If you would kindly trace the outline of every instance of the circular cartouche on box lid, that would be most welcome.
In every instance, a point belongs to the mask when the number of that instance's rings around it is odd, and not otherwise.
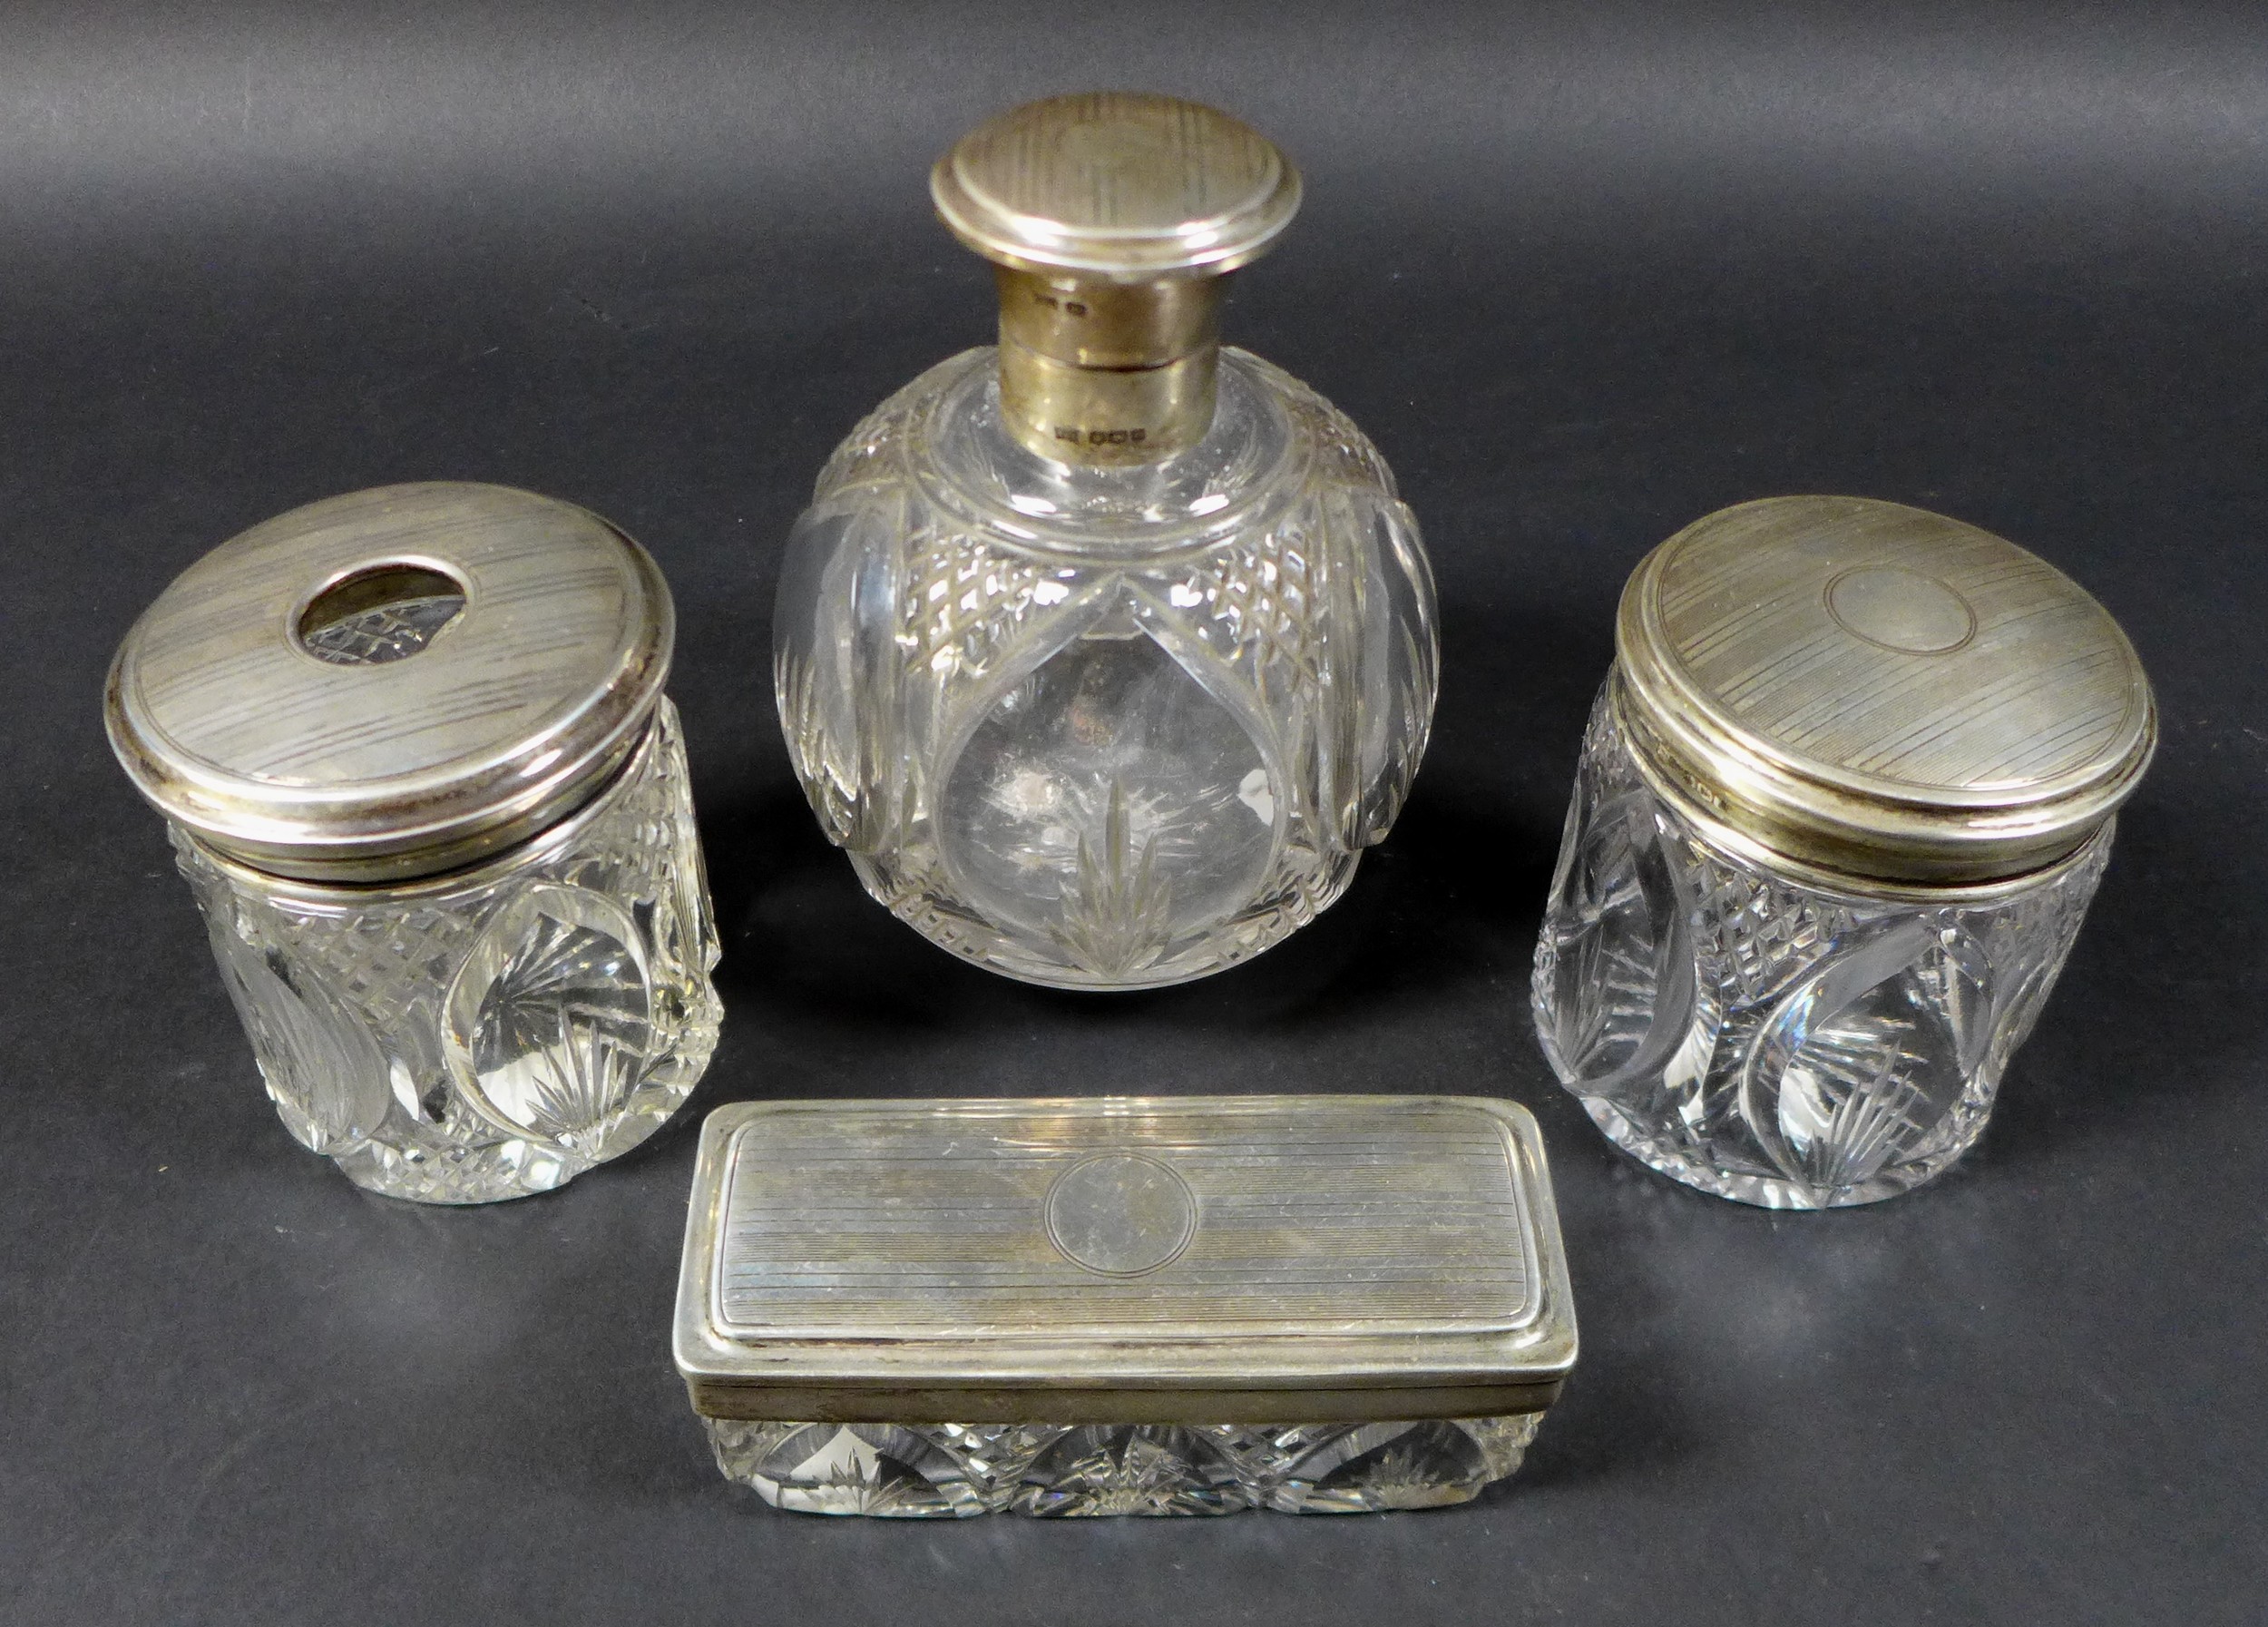
[[[1663,544],[1634,572],[1621,600],[1617,632],[1619,715],[1647,778],[1674,801],[1773,854],[1843,877],[1897,886],[1964,886],[2007,880],[2053,864],[2085,844],[2134,789],[2156,744],[2156,711],[2148,682],[2129,641],[2097,601],[2048,564],[1999,536],[1941,515],[1887,502],[1837,496],[1789,496],[1746,503],[1705,517]]]
[[[1297,211],[1300,177],[1276,147],[1249,126],[1208,106],[1157,94],[1119,92],[1061,96],[1017,107],[969,132],[937,162],[932,175],[932,197],[942,218],[959,239],[985,258],[1016,270],[1140,279],[1227,273],[1265,252]]]
[[[318,502],[260,524],[216,548],[175,579],[129,632],[111,669],[105,718],[113,748],[141,791],[168,817],[226,856],[274,874],[335,883],[378,883],[455,869],[539,833],[598,792],[640,741],[660,698],[673,642],[673,609],[659,568],[630,538],[580,507],[517,490],[477,484],[434,483],[385,486]]]

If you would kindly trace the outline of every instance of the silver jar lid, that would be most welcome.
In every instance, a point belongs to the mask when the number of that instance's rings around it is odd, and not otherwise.
[[[2100,604],[2045,561],[1988,532],[1923,510],[1851,496],[1788,496],[1747,503],[1708,515],[1662,544],[1636,570],[1622,596],[1617,634],[1619,714],[1641,765],[1662,791],[1770,852],[1839,875],[1891,883],[1948,887],[2007,879],[2049,865],[2082,846],[2134,789],[2155,748],[2157,723],[2150,688],[2131,643]]]
[[[593,515],[566,503],[491,485],[431,483],[380,487],[311,504],[252,528],[210,552],[173,581],[127,633],[110,671],[105,718],[113,749],[140,790],[167,816],[222,853],[274,874],[338,883],[376,882],[454,869],[537,833],[594,793],[636,747],[660,696],[674,639],[672,604],[659,569],[637,544]]]
[[[696,1411],[709,1417],[861,1422],[1286,1423],[1476,1416],[1540,1410],[1555,1397],[1576,1357],[1577,1330],[1543,1151],[1532,1116],[1513,1104],[1471,1097],[1306,1096],[746,1103],[718,1109],[705,1123],[695,1173],[674,1326],[675,1356]]]
[[[1289,222],[1300,204],[1300,177],[1274,144],[1237,120],[1207,106],[1155,93],[1102,93],[1051,98],[1016,108],[984,123],[961,140],[937,163],[931,177],[934,202],[948,227],[971,249],[999,264],[1029,272],[1061,271],[1131,279],[1225,273],[1258,258]]]

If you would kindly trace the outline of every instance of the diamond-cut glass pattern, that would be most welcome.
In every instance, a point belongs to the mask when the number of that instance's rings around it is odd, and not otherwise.
[[[1315,572],[1308,557],[1309,541],[1293,521],[1254,541],[1222,547],[1205,555],[1166,591],[1167,604],[1185,612],[1194,632],[1229,662],[1245,661],[1262,682],[1269,674],[1291,692],[1322,681],[1324,641],[1316,625]]]
[[[272,1098],[291,1133],[374,1191],[430,1202],[477,1202],[547,1190],[643,1141],[689,1095],[715,1044],[721,1007],[708,975],[718,957],[675,711],[668,701],[622,775],[591,805],[533,843],[457,877],[392,887],[334,888],[269,880],[224,866],[176,830],[175,845]]]
[[[917,683],[923,676],[981,678],[995,670],[998,656],[1013,646],[1018,633],[1034,613],[1070,599],[1078,573],[1065,569],[1051,569],[990,546],[982,536],[946,534],[934,543],[924,569],[912,577],[906,589],[900,642]]]
[[[1430,728],[1438,663],[1432,583],[1414,527],[1374,447],[1334,407],[1279,370],[1238,351],[1222,353],[1216,424],[1200,446],[1157,466],[1074,470],[1029,454],[1000,427],[993,353],[983,349],[934,368],[859,426],[829,463],[784,560],[775,633],[775,684],[789,750],[816,814],[876,897],[937,944],[983,965],[1032,981],[1075,987],[1145,987],[1203,975],[1259,953],[1334,901],[1398,812]]]
[[[1519,1467],[1543,1415],[1531,1413],[1492,1417],[1322,1426],[1139,1426],[818,1424],[704,1420],[721,1472],[777,1507],[795,1512],[898,1517],[962,1517],[1004,1512],[1047,1517],[1220,1514],[1258,1508],[1287,1513],[1354,1513],[1440,1506],[1468,1501]]]
[[[461,613],[465,601],[460,594],[439,594],[406,599],[374,607],[333,622],[301,637],[302,646],[319,659],[340,665],[380,665],[421,652],[439,631]]]
[[[1906,1191],[1941,1171],[1980,1135],[2009,1059],[2035,1020],[2072,945],[2109,852],[2108,827],[2071,859],[2020,887],[1903,902],[1830,891],[1728,851],[1645,783],[1603,693],[1589,723],[1533,975],[1532,1007],[1540,1039],[1557,1073],[1608,1136],[1651,1167],[1716,1194],[1773,1207],[1812,1209],[1872,1201]]]

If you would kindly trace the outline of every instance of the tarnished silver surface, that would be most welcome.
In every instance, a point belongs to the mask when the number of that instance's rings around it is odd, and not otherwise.
[[[1532,1411],[1548,1404],[1575,1357],[1575,1328],[1549,1181],[1533,1120],[1516,1105],[1464,1097],[1279,1097],[742,1103],[719,1110],[703,1128],[675,1325],[677,1358],[699,1413],[723,1418],[1212,1423],[1468,1416]]]
[[[1086,273],[1128,279],[1232,270],[1262,254],[1298,210],[1300,177],[1273,143],[1242,123],[1211,108],[1168,96],[1133,93],[1100,93],[1052,98],[1012,109],[969,133],[938,162],[932,175],[933,201],[946,224],[972,249],[995,262],[1026,270]]]
[[[1000,384],[1003,422],[1029,450],[1065,464],[1110,467],[1158,462],[1199,444],[1213,419],[1221,276],[1264,253],[1298,210],[1299,177],[1273,144],[1239,122],[1200,104],[1153,94],[1112,93],[1053,98],[1009,111],[965,136],[934,166],[931,191],[941,217],[962,241],[1000,267]]]
[[[1619,717],[1643,769],[1678,804],[1781,857],[1837,875],[1921,885],[1966,885],[2024,875],[2068,857],[2097,831],[2135,786],[2156,744],[2151,690],[2130,644],[2102,606],[2049,564],[1999,537],[1951,519],[1899,505],[1851,497],[1793,496],[1751,502],[1709,515],[1663,544],[1634,573],[1622,599],[1617,635]]]
[[[432,482],[378,488],[316,503],[255,527],[209,554],[172,583],[125,637],[110,675],[105,718],[114,749],[143,795],[211,848],[262,870],[325,881],[378,881],[447,871],[533,835],[594,793],[627,759],[654,714],[670,657],[674,623],[668,593],[650,558],[611,525],[576,506],[503,486]]]

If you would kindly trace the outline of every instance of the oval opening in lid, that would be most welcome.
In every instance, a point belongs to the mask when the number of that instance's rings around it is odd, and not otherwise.
[[[461,580],[436,565],[418,561],[392,561],[357,568],[317,594],[295,620],[294,635],[300,648],[318,659],[337,665],[379,665],[421,654],[464,610],[468,589]]]
[[[665,583],[645,553],[607,523],[570,504],[501,486],[429,482],[350,494],[292,511],[226,542],[181,573],[130,631],[112,666],[106,719],[114,748],[142,794],[203,841],[251,867],[299,878],[357,883],[428,875],[460,867],[534,834],[593,794],[635,747],[659,700],[670,653],[674,619]]]

